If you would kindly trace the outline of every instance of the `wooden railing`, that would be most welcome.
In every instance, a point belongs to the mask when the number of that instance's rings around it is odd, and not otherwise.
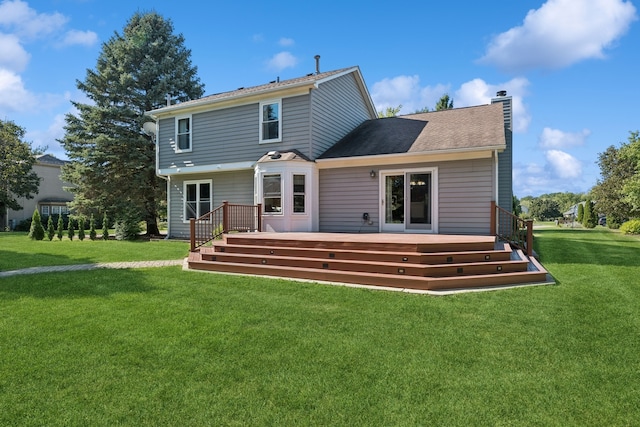
[[[255,205],[247,205],[231,204],[224,200],[222,205],[212,211],[207,213],[196,219],[190,219],[190,250],[194,251],[198,248],[215,239],[219,239],[224,234],[233,231],[262,231],[262,223],[261,204]]]
[[[533,255],[533,220],[524,220],[497,205],[494,200],[491,203],[491,234],[496,236],[500,239],[506,241],[523,250],[528,257]]]

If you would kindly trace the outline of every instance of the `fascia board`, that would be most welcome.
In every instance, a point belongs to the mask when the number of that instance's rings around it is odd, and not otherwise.
[[[476,149],[437,151],[428,152],[379,155],[362,156],[332,159],[315,159],[319,169],[327,169],[347,167],[353,167],[374,165],[424,163],[491,158],[495,151],[501,152],[506,148],[502,145],[491,147],[484,147],[480,150]]]
[[[178,114],[191,114],[203,111],[210,111],[248,104],[257,103],[266,99],[292,97],[307,94],[311,89],[315,87],[313,82],[306,82],[295,85],[271,89],[249,94],[245,94],[227,97],[227,98],[191,103],[187,105],[181,104],[176,104],[171,106],[145,112],[145,115],[158,119],[161,118],[172,117]]]

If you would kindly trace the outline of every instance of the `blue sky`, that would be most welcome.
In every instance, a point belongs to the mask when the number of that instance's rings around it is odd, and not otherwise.
[[[13,121],[27,130],[26,140],[63,159],[65,155],[56,140],[63,136],[64,115],[72,110],[70,100],[86,100],[76,88],[76,80],[84,80],[87,69],[94,69],[103,43],[122,30],[134,12],[156,11],[173,22],[175,34],[182,33],[207,94],[216,93],[299,76],[315,71],[314,55],[319,54],[321,71],[359,65],[378,111],[401,104],[404,115],[426,106],[432,108],[443,93],[449,93],[456,107],[488,103],[497,90],[506,90],[514,99],[514,193],[519,197],[562,191],[587,192],[599,178],[598,155],[608,147],[626,141],[630,131],[640,130],[640,37],[638,1],[620,0],[510,0],[441,2],[429,1],[392,3],[385,1],[356,2],[328,0],[321,2],[278,1],[195,2],[115,0],[1,0],[0,5],[0,118]]]

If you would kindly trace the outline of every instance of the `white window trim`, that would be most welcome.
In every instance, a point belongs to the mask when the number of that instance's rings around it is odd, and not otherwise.
[[[291,214],[297,216],[304,216],[308,215],[309,208],[308,205],[308,198],[309,178],[309,174],[306,172],[291,172],[290,176],[291,190]],[[295,212],[295,202],[294,204],[295,195],[294,184],[295,186],[294,178],[297,174],[304,177],[305,192],[301,194],[305,195],[304,196],[304,212]]]
[[[282,141],[282,99],[273,99],[269,100],[263,101],[259,103],[259,144],[277,143]],[[267,140],[263,139],[263,105],[278,104],[278,138],[271,139]]]
[[[183,153],[192,152],[193,148],[193,119],[191,114],[184,114],[175,117],[174,150],[177,153]],[[183,119],[189,119],[189,149],[179,149],[179,121]]]
[[[183,209],[182,211],[183,223],[189,223],[190,219],[187,214],[187,185],[196,184],[196,205],[198,209],[200,205],[200,184],[209,184],[210,188],[210,206],[209,211],[213,210],[213,184],[211,179],[207,180],[189,180],[183,182]],[[198,212],[197,217],[201,216],[203,213]]]
[[[261,193],[260,195],[262,207],[262,214],[268,216],[283,216],[285,212],[286,206],[286,201],[284,193],[284,185],[285,177],[282,172],[266,172],[260,175],[260,189]],[[264,189],[264,178],[267,176],[280,176],[280,202],[281,210],[278,212],[269,212],[265,211],[266,207]]]

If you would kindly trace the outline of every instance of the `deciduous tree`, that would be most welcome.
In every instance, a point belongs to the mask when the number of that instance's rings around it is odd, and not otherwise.
[[[149,120],[145,112],[165,105],[167,95],[172,100],[182,102],[201,97],[205,90],[197,75],[197,67],[191,65],[191,52],[184,47],[184,36],[173,34],[173,23],[154,12],[146,13],[137,12],[130,18],[121,34],[116,32],[103,46],[95,70],[87,70],[85,79],[77,82],[77,87],[90,99],[90,103],[72,102],[78,113],[66,115],[66,133],[62,143],[71,162],[63,168],[63,178],[74,185],[71,189],[76,195],[71,205],[77,214],[88,216],[97,212],[107,212],[117,220],[127,218],[134,212],[136,221],[142,220],[146,222],[148,234],[158,234],[157,216],[159,201],[165,198],[166,184],[155,175],[155,146],[152,137],[143,132],[143,123]]]
[[[32,199],[38,192],[40,179],[32,169],[36,160],[35,156],[43,151],[39,149],[33,149],[29,143],[24,141],[25,130],[11,121],[4,121],[0,119],[0,218],[5,217],[8,209],[19,210],[24,208],[18,203],[18,198]],[[4,228],[4,222],[0,226]]]

